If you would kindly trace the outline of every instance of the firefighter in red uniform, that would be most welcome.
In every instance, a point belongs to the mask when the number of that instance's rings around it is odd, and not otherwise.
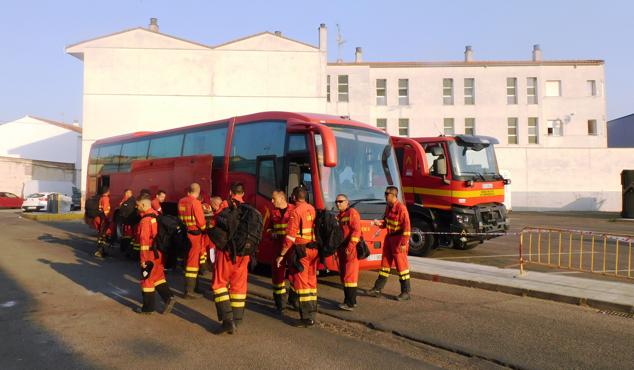
[[[216,249],[216,260],[214,266],[214,274],[212,287],[214,295],[214,299],[219,319],[223,324],[223,330],[231,334],[235,333],[243,318],[246,303],[247,289],[248,267],[250,260],[250,256],[232,256],[229,249],[224,250]],[[230,195],[233,206],[238,206],[244,202],[244,186],[240,183],[231,184]]]
[[[285,257],[294,246],[295,259],[299,259],[300,266],[292,265],[290,270],[292,286],[299,296],[300,325],[306,327],[314,326],[317,309],[317,270],[319,258],[314,235],[314,222],[316,215],[314,207],[306,202],[307,190],[303,187],[297,187],[293,192],[296,201],[294,209],[290,211],[286,233],[286,237],[281,251],[275,262],[277,267],[280,267]]]
[[[288,204],[286,194],[281,190],[275,190],[272,194],[272,201],[274,209],[271,215],[268,231],[270,232],[273,245],[274,258],[280,255],[285,239],[290,213],[294,208],[294,205]],[[286,287],[285,281],[287,264],[289,255],[287,253],[279,267],[273,260],[272,263],[272,285],[274,301],[277,309],[280,313],[285,309]],[[291,302],[295,301],[294,297],[295,293],[291,290]]]
[[[206,223],[201,203],[198,199],[200,192],[200,185],[196,183],[192,183],[189,188],[188,195],[180,199],[178,203],[178,211],[179,217],[187,227],[188,235],[191,245],[188,255],[185,267],[185,277],[184,298],[196,298],[194,292],[197,282],[202,244],[202,235],[206,228]]]
[[[400,301],[409,300],[411,290],[408,259],[407,258],[410,234],[411,232],[409,215],[406,206],[402,203],[398,201],[398,188],[392,186],[388,186],[385,192],[385,196],[387,204],[383,220],[374,220],[374,225],[387,229],[387,234],[384,241],[381,268],[377,279],[372,289],[368,291],[368,295],[376,297],[380,296],[381,292],[385,285],[389,276],[392,264],[395,263],[398,274],[401,287],[401,293],[396,299]]]
[[[162,208],[161,205],[165,200],[166,199],[166,195],[165,191],[161,190],[158,190],[156,194],[154,199],[152,201],[152,208],[159,214],[163,214]]]
[[[175,304],[175,300],[165,278],[163,262],[163,257],[160,251],[153,246],[154,239],[158,232],[156,216],[159,214],[152,208],[150,199],[145,198],[137,202],[137,209],[141,217],[138,228],[138,239],[140,243],[140,264],[142,271],[142,278],[140,282],[142,290],[143,306],[136,309],[136,313],[149,314],[155,311],[155,292],[158,292],[165,305],[163,314],[169,313]]]
[[[346,195],[340,194],[336,196],[335,204],[339,211],[337,218],[339,224],[342,230],[344,241],[337,251],[339,263],[339,268],[340,278],[344,288],[344,302],[338,306],[340,309],[350,311],[356,306],[356,300],[359,269],[359,262],[357,258],[357,251],[356,246],[360,239],[362,234],[361,230],[360,215],[356,209],[349,207],[349,201]]]
[[[98,248],[94,255],[98,257],[104,257],[107,255],[105,249],[109,235],[110,231],[110,210],[111,212],[110,197],[109,199],[110,193],[108,187],[105,187],[102,192],[101,196],[99,200],[99,207],[100,215],[94,219],[94,225],[98,232]]]
[[[131,242],[132,247],[128,257],[134,260],[138,260],[140,253],[140,244],[138,238],[138,224],[136,224],[131,226],[133,231],[134,237]],[[151,192],[147,189],[141,189],[139,195],[135,200],[139,201],[143,199],[151,199]]]

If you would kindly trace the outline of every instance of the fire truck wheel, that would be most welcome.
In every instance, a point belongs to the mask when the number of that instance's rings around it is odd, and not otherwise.
[[[432,254],[435,244],[434,235],[425,233],[432,232],[432,228],[427,222],[420,220],[412,220],[410,241],[409,246],[409,254],[415,256],[428,256]]]

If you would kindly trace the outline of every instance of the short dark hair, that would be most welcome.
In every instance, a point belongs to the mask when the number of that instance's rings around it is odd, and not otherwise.
[[[296,200],[305,200],[307,195],[307,191],[305,187],[303,186],[298,186],[293,189],[293,195]]]
[[[130,188],[126,188],[124,191],[124,193],[128,192],[132,192],[134,191]]]
[[[158,190],[156,194],[158,196],[162,194],[166,194],[167,193],[163,190]]]
[[[340,193],[341,194],[337,194],[336,198],[342,197],[346,199],[347,200],[349,200],[348,196],[346,194]]]
[[[240,195],[244,194],[245,190],[244,189],[244,185],[240,182],[235,182],[237,183],[233,183],[230,188],[231,193],[235,195]]]
[[[141,192],[141,193],[138,198],[137,201],[147,200],[151,200],[151,194],[149,193]]]
[[[387,192],[394,193],[394,195],[398,195],[399,191],[397,187],[395,186],[387,186],[385,191]]]
[[[102,195],[106,194],[110,190],[108,186],[104,186],[102,189],[101,194]]]
[[[151,195],[151,193],[149,189],[148,189],[145,188],[140,190],[140,199],[145,195]]]

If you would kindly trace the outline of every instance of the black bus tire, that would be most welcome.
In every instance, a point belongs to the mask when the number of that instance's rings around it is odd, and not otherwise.
[[[412,220],[409,248],[409,255],[426,257],[431,255],[434,251],[435,239],[433,234],[422,234],[426,232],[432,232],[432,228],[426,221],[420,220]]]

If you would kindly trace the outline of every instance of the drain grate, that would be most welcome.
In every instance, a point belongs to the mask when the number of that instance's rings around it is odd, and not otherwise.
[[[599,313],[608,315],[621,317],[626,318],[634,318],[634,313],[630,313],[617,311],[605,310],[600,310]]]

